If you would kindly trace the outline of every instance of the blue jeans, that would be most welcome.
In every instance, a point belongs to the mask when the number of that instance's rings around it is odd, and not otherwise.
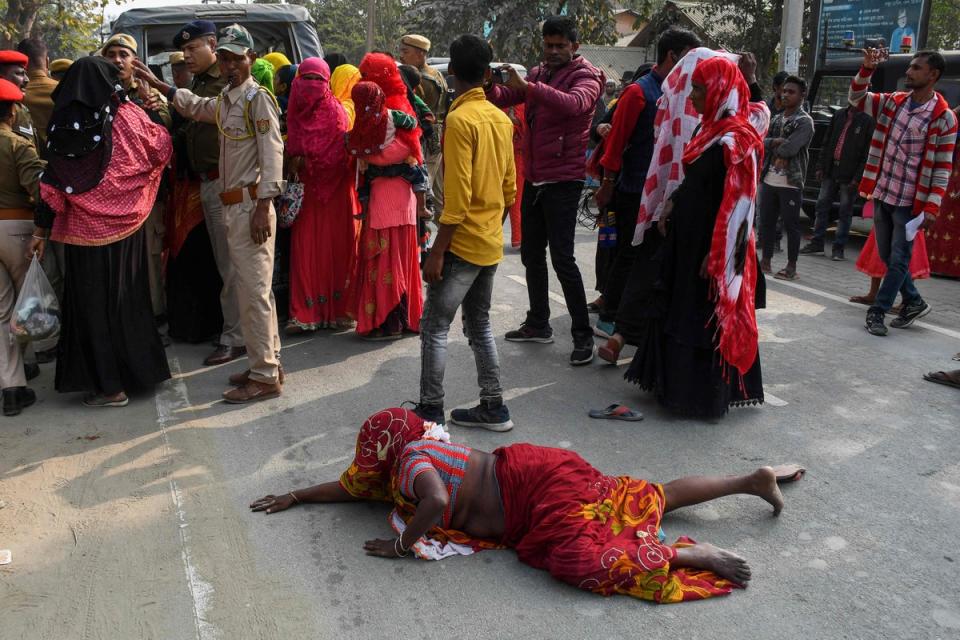
[[[913,247],[913,241],[906,238],[906,223],[914,217],[911,206],[896,207],[879,201],[874,201],[874,228],[878,252],[887,269],[872,309],[886,313],[893,305],[899,291],[904,306],[912,305],[922,301],[922,297],[914,285],[909,269]]]
[[[483,267],[472,264],[447,251],[444,255],[442,280],[428,285],[427,297],[420,327],[421,343],[421,364],[420,403],[442,407],[444,400],[443,382],[447,357],[447,340],[450,326],[461,305],[464,330],[475,356],[481,403],[498,404],[502,401],[499,360],[489,316],[493,286],[497,265]]]
[[[830,219],[834,198],[839,196],[839,215],[836,234],[834,242],[835,247],[843,248],[847,242],[852,221],[854,199],[857,185],[852,182],[840,183],[833,178],[825,176],[822,180],[816,206],[816,219],[811,243],[820,246],[824,244],[825,235]]]

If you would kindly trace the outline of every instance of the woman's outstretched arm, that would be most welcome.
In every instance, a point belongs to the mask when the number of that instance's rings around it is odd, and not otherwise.
[[[295,490],[279,496],[271,494],[257,500],[249,505],[253,512],[263,511],[268,514],[285,510],[297,504],[306,503],[350,502],[363,500],[347,492],[337,480],[312,486],[307,488]]]

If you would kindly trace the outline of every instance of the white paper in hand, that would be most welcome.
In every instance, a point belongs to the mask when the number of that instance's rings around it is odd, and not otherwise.
[[[925,219],[924,212],[919,214],[906,223],[905,227],[906,233],[906,241],[913,241]]]

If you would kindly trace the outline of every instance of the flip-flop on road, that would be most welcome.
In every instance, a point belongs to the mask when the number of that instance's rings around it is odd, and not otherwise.
[[[614,403],[604,409],[591,409],[588,413],[589,417],[597,419],[604,419],[628,421],[639,421],[643,420],[643,416],[640,412],[634,411],[628,407],[618,403]]]

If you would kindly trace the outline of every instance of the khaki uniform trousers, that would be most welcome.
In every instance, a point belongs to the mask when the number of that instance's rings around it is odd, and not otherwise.
[[[0,221],[0,388],[22,387],[27,385],[24,370],[24,349],[11,339],[9,323],[30,262],[26,256],[34,228],[33,221],[27,220]]]
[[[164,245],[165,234],[164,215],[165,205],[158,199],[145,222],[145,231],[148,256],[148,273],[152,311],[155,317],[163,315],[166,311],[165,289],[162,254]]]
[[[425,155],[425,162],[430,178],[430,183],[435,205],[434,209],[435,219],[439,220],[439,218],[443,210],[444,197],[443,190],[443,171],[442,152],[435,154],[429,154]]]
[[[245,344],[241,326],[240,304],[238,299],[236,275],[229,245],[229,227],[224,207],[219,198],[220,180],[203,181],[200,188],[201,202],[204,212],[205,223],[210,237],[214,258],[223,283],[220,295],[220,302],[224,321],[219,344],[230,347],[239,347]]]
[[[276,225],[276,214],[271,202],[270,209],[271,238],[259,246],[253,242],[250,232],[250,221],[256,207],[256,201],[249,200],[249,196],[245,193],[244,201],[238,204],[223,206],[223,217],[229,232],[228,240],[229,254],[235,279],[243,342],[246,346],[251,379],[259,382],[275,384],[279,382],[279,360],[280,342],[276,306],[272,286],[274,268]]]

